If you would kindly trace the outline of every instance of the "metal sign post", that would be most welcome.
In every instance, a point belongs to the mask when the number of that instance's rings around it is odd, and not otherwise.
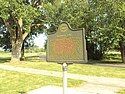
[[[87,55],[86,46],[85,33],[85,29],[76,30],[72,29],[68,23],[66,22],[62,22],[58,27],[57,31],[51,32],[52,33],[48,33],[47,48],[47,58],[46,58],[48,62],[59,62],[57,63],[62,64],[63,74],[63,94],[67,94],[67,75],[68,65],[74,63],[86,63],[87,61]],[[63,1],[65,0],[61,0]],[[67,63],[64,63],[65,62]]]
[[[63,73],[63,94],[67,94],[67,73],[68,67],[67,63],[63,63],[62,65]]]

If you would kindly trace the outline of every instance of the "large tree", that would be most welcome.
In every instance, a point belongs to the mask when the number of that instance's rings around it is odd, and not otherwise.
[[[49,20],[50,24],[49,22],[50,27],[48,31],[51,32],[51,31],[55,31],[55,29],[57,29],[58,24],[62,21],[66,21],[70,23],[71,27],[74,29],[85,28],[86,33],[87,45],[90,45],[91,44],[95,42],[94,40],[93,42],[93,38],[92,35],[93,37],[92,31],[95,31],[95,20],[94,20],[96,17],[96,13],[94,12],[92,7],[94,6],[94,2],[90,1],[89,2],[86,0],[64,0],[63,4],[62,2],[61,4],[60,0],[53,0],[53,2],[49,2],[46,4],[47,14],[49,16]],[[88,47],[89,49],[88,50],[89,58],[91,54],[91,58],[93,59],[95,52],[96,48],[94,49],[90,49],[89,46]]]
[[[94,41],[96,40],[97,42],[101,44],[101,48],[104,50],[105,50],[116,47],[116,46],[120,48],[121,54],[122,62],[125,62],[125,40],[124,42],[125,38],[125,1],[123,0],[104,0],[102,1],[98,0],[94,0],[94,3],[92,3],[94,6],[93,11],[96,13],[95,24],[96,29],[95,27],[96,32],[94,34]],[[93,0],[89,0],[91,1]]]
[[[46,8],[47,8],[47,13],[49,20],[49,26],[52,27],[48,30],[53,32],[61,21],[66,21],[70,23],[73,28],[85,28],[86,32],[86,38],[88,43],[88,47],[89,46],[93,45],[91,49],[88,49],[88,51],[93,50],[93,54],[97,54],[92,56],[95,56],[97,55],[97,57],[101,55],[97,53],[102,53],[102,57],[104,53],[104,52],[109,49],[112,48],[116,47],[116,46],[120,48],[121,52],[122,61],[125,62],[125,20],[125,4],[124,0],[71,0],[62,0],[65,2],[61,3],[60,0],[54,0],[52,1],[48,0]],[[90,54],[91,56],[93,55],[91,54]]]
[[[11,62],[16,62],[20,61],[21,57],[21,51],[23,44],[24,41],[27,36],[30,32],[35,30],[35,32],[37,27],[37,30],[42,28],[44,24],[43,20],[41,20],[45,18],[44,15],[44,11],[42,9],[42,0],[0,0],[0,16],[1,22],[3,22],[10,34],[10,37],[12,48]]]

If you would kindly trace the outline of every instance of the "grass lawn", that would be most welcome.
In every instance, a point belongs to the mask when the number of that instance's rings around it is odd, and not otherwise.
[[[98,66],[94,66],[91,64],[71,64],[73,65],[69,65],[68,70],[69,73],[81,74],[85,75],[100,76],[108,77],[121,78],[125,79],[125,69],[123,68],[116,68],[108,67]],[[27,53],[26,56],[26,60],[21,62],[22,63],[9,63],[9,53],[4,53],[4,58],[1,54],[0,57],[0,63],[2,59],[2,63],[5,64],[14,66],[25,67],[33,68],[43,70],[44,70],[60,71],[61,72],[62,70],[62,68],[60,64],[54,63],[46,62],[46,60],[42,60],[39,58],[39,54],[37,53]]]
[[[124,89],[120,91],[119,90],[118,94],[125,94],[125,89]]]
[[[34,75],[26,73],[17,72],[13,71],[9,71],[1,69],[0,70],[0,94],[21,94],[22,91],[22,93],[25,92],[39,88],[43,86],[51,85],[58,86],[62,86],[62,79],[57,77],[53,77],[40,75]],[[75,87],[81,84],[86,83],[84,81],[76,80],[69,79],[68,83],[69,87]]]
[[[125,79],[125,68],[114,68],[110,67],[96,66],[94,64],[94,66],[91,64],[71,64],[73,65],[69,65],[68,70],[69,73],[81,74],[85,75],[98,76],[108,77],[121,78]],[[43,70],[44,70],[60,71],[61,73],[62,69],[62,68],[60,64],[54,63],[49,63],[45,61],[47,60],[44,60],[40,59],[39,55],[40,56],[43,54],[35,53],[26,53],[25,57],[26,55],[25,61],[23,61],[20,63],[9,63],[10,57],[10,53],[0,53],[0,62],[1,64],[5,64],[14,66],[25,67],[33,68]],[[114,63],[114,60],[117,64],[116,57],[115,59],[112,53],[112,56],[114,59],[112,61],[111,57],[109,61],[108,61],[109,63],[113,61]],[[123,90],[118,94],[125,94],[125,90]],[[121,59],[118,59],[119,64],[122,64],[120,60]],[[119,54],[118,56],[117,54],[117,58],[119,58]],[[105,61],[101,62],[104,63],[105,63]],[[107,63],[108,58],[106,61]]]

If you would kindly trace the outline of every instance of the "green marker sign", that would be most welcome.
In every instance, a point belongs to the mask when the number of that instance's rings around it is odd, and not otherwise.
[[[48,35],[47,48],[47,61],[52,62],[56,62],[65,63],[63,62],[70,63],[83,63],[87,62],[87,53],[86,48],[85,33],[84,29],[82,30],[72,30],[69,24],[65,22],[63,22],[63,24],[62,22],[58,28],[57,32],[56,32],[53,34]]]

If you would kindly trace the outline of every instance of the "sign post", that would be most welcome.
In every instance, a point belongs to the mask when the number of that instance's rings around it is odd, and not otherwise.
[[[67,63],[63,63],[62,65],[63,73],[63,94],[67,94],[67,73],[68,67]]]
[[[48,33],[47,48],[47,61],[50,62],[62,62],[58,64],[62,64],[63,74],[63,94],[67,94],[67,74],[68,64],[77,63],[86,63],[87,61],[87,57],[86,44],[85,35],[85,31],[84,29],[78,30],[73,30],[67,22],[64,22],[60,24],[57,31],[53,33],[49,34]]]

